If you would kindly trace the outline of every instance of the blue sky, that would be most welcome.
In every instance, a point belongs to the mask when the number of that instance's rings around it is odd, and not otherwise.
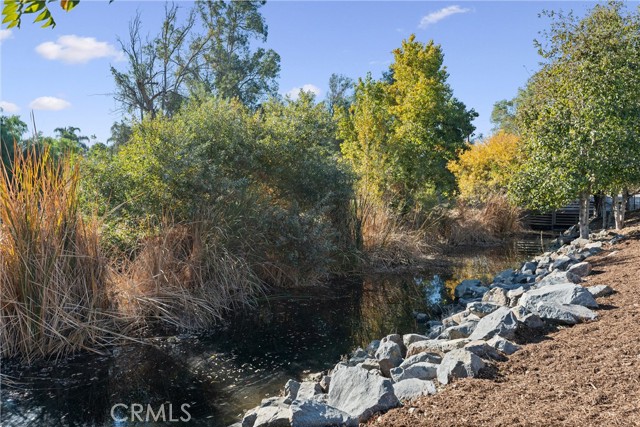
[[[320,99],[325,95],[330,75],[335,72],[355,78],[364,77],[369,70],[377,78],[390,65],[393,50],[413,32],[422,43],[432,39],[443,47],[450,83],[456,97],[481,114],[475,122],[477,133],[489,134],[491,127],[489,119],[494,101],[512,97],[538,67],[539,58],[532,42],[550,21],[537,15],[544,9],[572,9],[580,16],[595,3],[590,2],[488,1],[463,2],[333,1],[271,1],[261,9],[270,30],[266,46],[281,54],[280,92],[284,94],[301,87],[317,91]],[[37,128],[49,136],[57,126],[78,126],[84,135],[96,135],[98,141],[107,141],[111,124],[121,116],[111,96],[114,86],[109,67],[124,68],[117,41],[118,36],[126,38],[129,21],[140,11],[145,31],[155,35],[163,15],[164,3],[159,1],[82,1],[71,13],[64,13],[55,3],[50,4],[57,22],[56,29],[42,29],[25,18],[20,29],[0,31],[0,103],[6,114],[17,113],[30,124],[29,113],[34,110]],[[192,2],[180,1],[179,5],[186,10],[192,6]]]

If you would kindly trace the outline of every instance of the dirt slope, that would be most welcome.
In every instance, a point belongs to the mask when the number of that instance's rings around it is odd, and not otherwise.
[[[459,380],[435,396],[430,396],[374,419],[369,423],[374,426],[577,426],[640,426],[640,227],[635,227],[626,239],[599,255],[590,259],[594,268],[585,285],[609,284],[616,291],[614,295],[600,299],[599,321],[558,330],[540,342],[527,344],[507,361],[498,365],[495,379],[469,379]]]

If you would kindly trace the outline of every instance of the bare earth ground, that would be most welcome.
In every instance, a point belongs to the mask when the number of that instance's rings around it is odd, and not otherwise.
[[[607,284],[616,291],[615,295],[599,299],[598,321],[558,330],[536,343],[526,344],[505,363],[499,363],[493,379],[460,379],[434,396],[429,396],[371,420],[370,426],[414,427],[418,426],[640,426],[640,225],[627,230],[628,238],[589,260],[593,266],[593,273],[586,278],[586,286]]]

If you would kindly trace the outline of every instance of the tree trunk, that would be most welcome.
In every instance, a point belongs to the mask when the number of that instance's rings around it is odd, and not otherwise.
[[[599,208],[601,216],[602,216],[602,229],[606,229],[607,227],[607,218],[606,199],[606,195],[603,194],[600,198],[599,200],[600,204]]]
[[[625,190],[621,193],[617,193],[614,195],[613,206],[614,213],[615,225],[616,230],[620,230],[624,228],[625,216],[627,199],[625,196]]]
[[[585,239],[589,239],[589,205],[590,193],[587,191],[580,193],[579,225],[580,233],[580,238]]]

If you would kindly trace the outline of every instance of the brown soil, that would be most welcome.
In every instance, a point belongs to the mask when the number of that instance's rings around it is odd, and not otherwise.
[[[507,361],[495,366],[493,379],[464,379],[456,381],[434,396],[429,396],[371,420],[370,425],[399,427],[432,426],[640,426],[640,227],[636,226],[628,232],[628,238],[610,247],[603,253],[590,259],[594,268],[585,285],[607,284],[617,291],[614,295],[600,299],[599,319],[594,322],[561,329],[524,346]]]

